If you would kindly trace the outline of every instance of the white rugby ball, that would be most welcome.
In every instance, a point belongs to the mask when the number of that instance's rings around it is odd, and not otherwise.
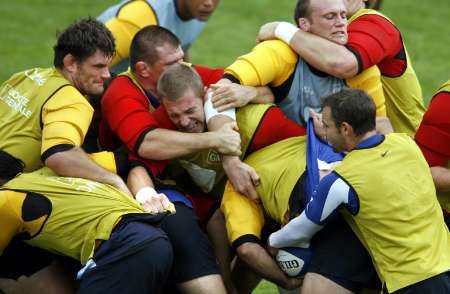
[[[290,247],[286,247],[284,248],[280,248],[277,253],[276,260],[281,269],[290,277],[296,277],[301,276],[305,274],[311,258],[312,253],[310,248]]]

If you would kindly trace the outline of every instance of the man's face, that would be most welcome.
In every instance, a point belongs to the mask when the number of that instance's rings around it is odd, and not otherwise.
[[[205,118],[203,104],[203,99],[195,94],[191,89],[187,89],[176,101],[172,101],[166,98],[162,102],[165,107],[169,117],[179,131],[183,132],[192,133],[202,133],[205,129]]]
[[[112,58],[106,56],[101,52],[98,49],[94,54],[83,61],[76,63],[76,68],[72,75],[72,79],[75,87],[84,95],[94,95],[92,96],[101,95],[104,91],[104,81],[110,78],[110,74],[108,66]]]
[[[305,18],[306,26],[306,31],[342,45],[346,44],[348,39],[347,30],[346,8],[344,4],[343,0],[310,0],[310,18]]]
[[[322,114],[322,120],[325,131],[326,138],[327,140],[336,152],[341,152],[346,151],[344,137],[341,132],[339,126],[336,126],[336,125],[332,117],[331,111],[330,107],[327,106],[323,109]]]
[[[193,18],[195,18],[201,21],[207,21],[211,15],[213,13],[219,2],[219,0],[186,0],[186,5],[189,11]]]
[[[168,44],[164,44],[163,46],[157,47],[158,59],[154,64],[150,66],[152,79],[156,86],[158,80],[160,76],[167,67],[173,64],[183,62],[184,52],[180,46],[174,47]]]

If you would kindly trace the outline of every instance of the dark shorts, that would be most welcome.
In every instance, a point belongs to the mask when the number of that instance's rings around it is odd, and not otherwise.
[[[110,239],[102,243],[95,253],[92,261],[87,263],[92,267],[85,267],[80,279],[80,288],[78,293],[160,293],[169,274],[173,259],[173,254],[171,246],[168,239],[162,231],[145,222],[132,221],[130,222],[122,223],[111,235]]]
[[[381,289],[381,284],[378,278],[370,256],[365,248],[353,232],[350,227],[340,215],[337,215],[335,219],[326,225],[312,240],[312,244],[314,249],[313,254],[308,272],[317,273],[331,280],[350,291],[357,292],[366,287],[378,289]]]
[[[42,249],[28,245],[22,241],[16,238],[9,244],[0,257],[0,278],[16,279],[23,275],[28,276],[40,270],[49,265],[54,260],[54,255]]]
[[[450,293],[450,273],[446,272],[435,276],[414,284],[401,289],[391,293],[394,294],[446,294]],[[387,290],[384,289],[383,293],[388,294]]]
[[[161,227],[168,236],[173,248],[174,254],[174,261],[170,281],[174,283],[180,283],[204,276],[215,274],[219,274],[217,262],[210,242],[207,237],[200,228],[193,210],[181,203],[175,203],[176,213],[165,218],[161,225]]]

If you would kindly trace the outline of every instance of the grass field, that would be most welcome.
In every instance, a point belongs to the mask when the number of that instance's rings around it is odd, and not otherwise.
[[[4,81],[13,73],[27,68],[39,66],[46,67],[52,65],[52,46],[54,45],[56,32],[63,28],[75,19],[87,15],[96,16],[106,7],[118,1],[112,0],[95,1],[87,0],[18,0],[14,1],[0,0],[0,81]],[[448,0],[421,1],[417,0],[385,0],[382,11],[394,21],[402,32],[415,68],[421,82],[426,102],[430,98],[438,86],[450,78],[450,12]],[[218,9],[204,32],[191,50],[191,61],[198,64],[220,67],[227,66],[238,56],[249,51],[255,45],[254,40],[259,27],[267,21],[282,20],[291,21],[295,0],[258,0],[252,1],[222,0]],[[266,283],[258,287],[257,293],[271,293],[275,291],[272,285]]]
[[[52,47],[55,41],[55,33],[78,17],[89,15],[96,16],[106,7],[118,1],[114,0],[93,1],[85,0],[18,0],[14,1],[0,0],[0,81],[4,80],[17,71],[36,66],[48,66],[52,61]],[[402,31],[416,70],[422,85],[425,100],[429,99],[440,84],[450,78],[450,27],[449,23],[450,11],[447,0],[422,1],[418,0],[385,0],[382,11],[392,19]],[[291,21],[295,0],[262,0],[252,1],[222,0],[219,7],[206,29],[191,50],[191,59],[195,63],[221,67],[229,65],[237,56],[250,50],[254,45],[254,39],[260,25],[268,21],[279,20]]]

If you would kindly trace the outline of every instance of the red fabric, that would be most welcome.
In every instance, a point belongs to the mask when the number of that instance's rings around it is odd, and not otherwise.
[[[286,117],[279,107],[271,107],[266,113],[260,123],[249,148],[249,152],[254,152],[262,148],[280,141],[289,138],[297,136],[302,136],[306,134],[306,129]]]
[[[348,29],[349,40],[347,46],[357,53],[362,63],[362,69],[366,69],[374,65],[378,65],[382,75],[394,77],[402,74],[407,66],[405,54],[401,54],[404,50],[400,31],[387,19],[378,15],[364,15],[357,18],[349,24]]]
[[[153,177],[157,177],[165,168],[169,162],[170,161],[164,160],[154,160],[144,159],[138,156],[133,153],[129,153],[129,161],[132,162],[138,162],[142,165],[146,167]]]
[[[214,84],[215,83],[221,79],[224,73],[224,69],[219,68],[215,69],[202,66],[198,65],[193,65],[193,67],[197,72],[200,76],[203,82],[204,86],[209,87],[210,84]]]
[[[133,83],[128,77],[120,76],[112,81],[102,98],[102,119],[100,137],[99,139],[101,144],[106,144],[111,141],[112,134],[115,134],[131,151],[135,150],[136,142],[144,131],[150,129],[159,127],[153,116],[149,111],[149,102],[147,98]]]
[[[450,159],[450,92],[440,92],[433,97],[420,125],[417,131],[415,139],[422,151],[430,166],[447,166],[447,163]]]

